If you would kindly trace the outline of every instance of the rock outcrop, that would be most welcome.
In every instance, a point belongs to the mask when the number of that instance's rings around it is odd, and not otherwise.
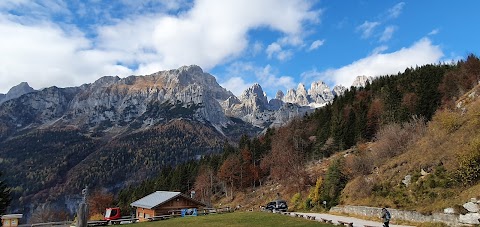
[[[8,94],[0,94],[0,104],[9,100],[17,98],[25,94],[36,91],[31,87],[29,85],[27,82],[23,82],[11,88],[7,93]]]
[[[374,80],[373,79],[372,77],[368,77],[363,75],[361,76],[357,76],[352,85],[354,87],[365,87],[368,81],[369,84],[370,83]]]
[[[337,85],[333,88],[332,92],[334,96],[340,96],[344,94],[347,89],[343,86],[341,85]]]

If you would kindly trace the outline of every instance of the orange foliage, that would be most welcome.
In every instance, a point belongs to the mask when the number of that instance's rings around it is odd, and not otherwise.
[[[103,192],[100,190],[96,190],[88,197],[89,215],[89,217],[104,213],[106,208],[110,207],[112,206],[114,197],[113,194],[107,192]]]

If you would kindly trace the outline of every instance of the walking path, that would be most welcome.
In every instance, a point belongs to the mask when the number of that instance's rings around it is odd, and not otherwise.
[[[334,215],[322,213],[307,213],[295,212],[291,212],[290,214],[291,216],[295,216],[295,214],[302,215],[305,217],[308,215],[309,216],[314,216],[316,221],[322,221],[322,218],[327,220],[331,220],[334,224],[340,224],[339,221],[353,223],[353,227],[362,227],[366,226],[381,227],[383,226],[383,223],[375,221],[365,220],[357,218],[344,216]],[[413,226],[401,225],[395,225],[391,224],[388,226],[397,227],[411,227]]]

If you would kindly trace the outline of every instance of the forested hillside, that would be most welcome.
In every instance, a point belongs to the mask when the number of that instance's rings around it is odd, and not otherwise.
[[[446,150],[437,146],[455,147],[452,140],[455,132],[471,121],[478,122],[477,119],[464,118],[478,114],[477,109],[463,109],[457,105],[460,98],[477,85],[480,78],[480,60],[473,54],[454,64],[427,65],[408,69],[401,73],[379,77],[362,88],[351,87],[343,96],[338,97],[330,104],[301,119],[294,120],[287,126],[271,130],[257,138],[243,137],[237,147],[224,144],[224,154],[159,172],[158,177],[137,187],[126,188],[119,193],[119,204],[125,207],[130,202],[155,190],[180,190],[187,193],[194,188],[201,200],[211,202],[243,203],[235,196],[246,197],[258,196],[254,203],[261,204],[272,198],[271,192],[277,192],[287,199],[291,199],[292,207],[307,209],[322,207],[320,201],[327,201],[328,208],[339,203],[371,205],[388,205],[401,208],[416,209],[429,199],[445,200],[453,191],[442,191],[450,186],[455,188],[453,192],[472,189],[480,180],[475,163],[479,163],[478,148],[473,137],[464,137],[460,142],[466,146],[462,153],[458,149]],[[410,195],[401,182],[405,175],[396,175],[398,170],[407,166],[413,182],[421,178],[420,167],[430,174],[423,183],[410,187],[425,187],[427,183],[432,190],[416,190]],[[418,163],[420,154],[427,152],[433,157],[451,157],[447,159],[437,158],[434,165]],[[468,126],[471,136],[479,133],[474,130],[476,123]],[[270,186],[262,188],[264,193],[254,194],[266,184]],[[425,209],[429,211],[442,208],[432,206]],[[438,130],[442,131],[443,138],[435,134]],[[438,141],[452,142],[449,146]],[[458,168],[453,168],[455,162],[460,163]],[[406,196],[407,200],[400,201],[401,196]],[[181,185],[174,181],[182,179]],[[423,147],[419,151],[413,147]],[[416,155],[409,154],[415,151]]]
[[[0,142],[2,172],[8,176],[8,185],[12,188],[11,195],[17,208],[23,205],[33,202],[51,202],[63,200],[65,195],[79,194],[79,190],[87,186],[91,188],[105,187],[110,191],[117,191],[119,187],[135,183],[149,178],[164,167],[174,166],[187,161],[199,159],[203,156],[221,152],[224,139],[213,127],[208,127],[198,122],[178,119],[146,130],[125,134],[106,140],[99,137],[85,135],[85,133],[75,128],[68,128],[53,130],[37,130]]]

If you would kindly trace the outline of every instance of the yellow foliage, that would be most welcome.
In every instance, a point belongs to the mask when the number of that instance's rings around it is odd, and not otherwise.
[[[320,194],[323,180],[322,177],[318,177],[317,181],[316,179],[316,183],[315,187],[310,190],[309,198],[313,201],[312,202],[316,204],[320,199]]]
[[[433,118],[433,121],[438,123],[440,127],[448,133],[451,133],[459,129],[462,125],[463,124],[461,115],[462,114],[457,112],[449,110],[445,110],[443,111],[437,112]]]
[[[459,163],[459,167],[457,171],[457,177],[460,182],[465,185],[470,185],[479,181],[480,181],[480,137],[475,137],[477,138],[473,139],[470,145],[470,150],[465,154],[460,157]]]
[[[90,216],[89,220],[103,220],[104,216],[101,214],[94,214]]]
[[[295,194],[294,194],[290,202],[291,202],[292,206],[290,207],[294,210],[303,209],[302,199],[301,197],[301,193],[299,192]]]

